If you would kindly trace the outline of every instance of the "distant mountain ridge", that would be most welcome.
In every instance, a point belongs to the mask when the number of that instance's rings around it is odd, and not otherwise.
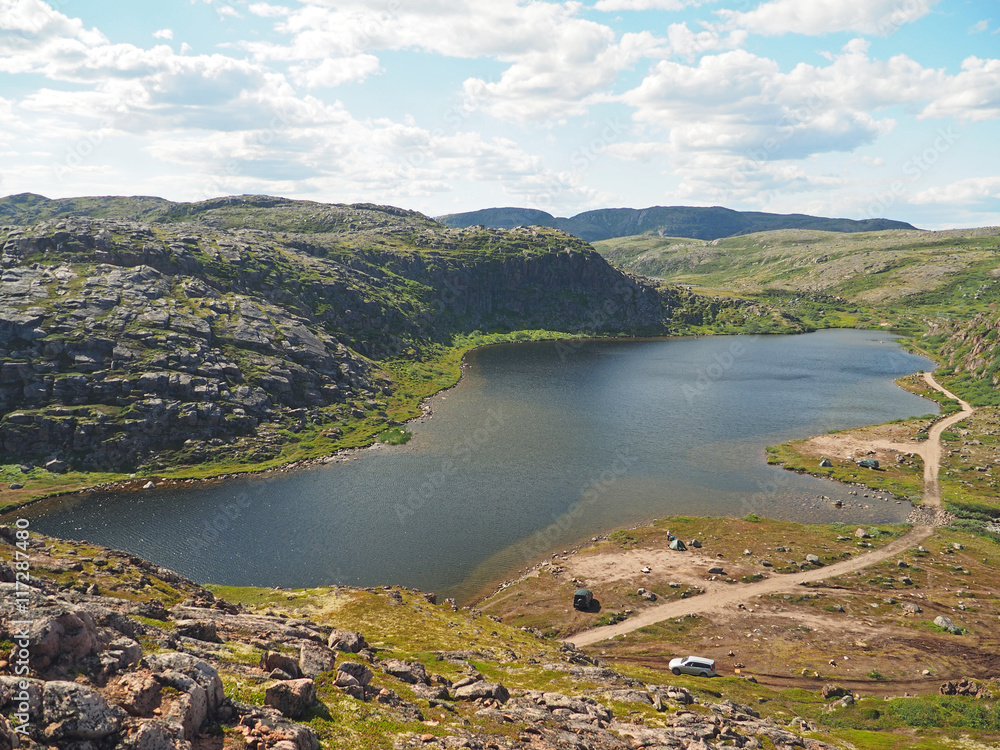
[[[916,229],[911,224],[882,218],[861,220],[819,217],[801,214],[776,214],[761,212],[743,212],[720,207],[655,206],[643,209],[618,208],[592,210],[567,218],[558,218],[542,210],[510,207],[486,209],[437,217],[438,221],[452,228],[463,228],[476,225],[498,228],[536,225],[559,229],[589,242],[634,235],[651,234],[707,240],[780,229],[805,229],[840,232],[859,232],[892,229]]]

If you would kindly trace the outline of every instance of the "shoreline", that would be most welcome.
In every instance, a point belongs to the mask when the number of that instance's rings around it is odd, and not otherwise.
[[[3,513],[5,518],[24,508],[62,497],[84,496],[95,493],[129,493],[147,490],[169,490],[188,487],[194,488],[211,483],[219,484],[235,479],[274,476],[304,469],[315,468],[351,460],[362,455],[362,451],[377,450],[381,444],[374,442],[364,447],[343,448],[330,455],[296,461],[269,468],[225,473],[209,477],[185,478],[139,477],[99,484],[66,492],[61,492],[31,500]],[[462,594],[463,603],[474,605],[502,590],[510,581],[510,574],[516,571],[515,579],[536,570],[557,551],[554,546],[542,552],[526,567],[519,565],[514,569],[487,577],[482,586],[477,586]],[[458,361],[457,379],[452,383],[422,398],[418,405],[421,413],[406,420],[403,425],[433,417],[431,399],[459,386],[470,364],[467,359],[470,352],[502,344],[524,342],[508,341],[504,342],[487,342],[464,349]],[[680,338],[701,338],[701,336],[681,337],[673,335],[658,337],[589,337],[571,339],[582,344],[593,341],[656,341]],[[841,486],[852,486],[863,492],[888,494],[884,491],[861,483],[845,483],[834,479]],[[559,551],[581,548],[594,538],[592,534],[568,544],[561,545]],[[605,538],[620,527],[598,530],[597,538]],[[660,518],[651,518],[636,523],[632,528],[655,522]],[[449,592],[464,588],[462,581],[447,588]],[[533,339],[538,342],[558,342],[561,338]],[[811,523],[799,521],[806,526],[825,522],[819,521]],[[833,478],[813,474],[817,478]]]
[[[595,535],[567,544],[559,553],[554,546],[525,567],[519,569],[515,575],[480,586],[469,600],[469,605],[474,606],[485,602],[550,565],[550,560],[563,556],[575,554],[585,548],[601,541],[606,541],[611,534],[620,531],[626,532],[654,525],[679,516],[667,516],[647,519],[630,525],[601,530]],[[912,526],[920,526],[928,523],[928,517],[938,513],[947,513],[941,509],[929,508],[923,501],[916,503],[907,498],[900,498],[890,491],[869,486],[863,482],[848,482],[823,473],[790,468],[784,463],[770,464],[787,471],[833,482],[839,486],[853,488],[852,495],[862,491],[867,498],[868,493],[875,495],[887,495],[898,503],[908,503],[910,508],[904,520],[898,522]],[[936,388],[929,381],[934,379],[930,372],[919,371],[903,377],[923,375],[922,380],[935,390],[960,402],[962,401],[938,384]],[[955,416],[942,410],[928,427],[929,431]],[[723,520],[740,520],[735,516],[706,516]],[[939,403],[925,393],[920,393],[921,397],[940,407]],[[823,523],[793,522],[807,527],[826,525]],[[760,515],[763,520],[782,522],[782,520]],[[834,523],[855,524],[849,518]],[[866,425],[856,429],[873,428],[881,425]],[[897,382],[897,387],[907,390]]]
[[[300,459],[264,468],[251,464],[245,469],[224,471],[218,474],[200,477],[174,477],[152,474],[109,481],[68,490],[54,489],[51,493],[20,502],[0,512],[0,520],[20,510],[46,501],[98,492],[134,492],[146,489],[175,489],[183,486],[219,483],[235,479],[285,473],[296,470],[314,468],[352,459],[357,454],[380,446],[377,435],[394,426],[404,426],[417,421],[430,418],[434,415],[429,405],[430,400],[459,386],[469,365],[465,359],[470,353],[490,347],[525,343],[569,341],[584,343],[596,341],[653,341],[677,338],[700,338],[706,335],[722,336],[734,334],[694,334],[689,336],[674,333],[661,336],[609,337],[568,335],[534,339],[512,339],[504,341],[484,342],[464,347],[451,347],[457,352],[461,350],[457,363],[458,375],[456,381],[422,397],[413,407],[421,412],[400,422],[390,419],[368,444],[342,448],[326,455]],[[152,481],[155,487],[144,487]],[[180,472],[185,467],[177,467]]]

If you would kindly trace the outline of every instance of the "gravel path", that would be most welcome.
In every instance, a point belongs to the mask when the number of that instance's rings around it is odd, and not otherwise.
[[[923,503],[909,519],[915,527],[902,537],[879,549],[841,562],[799,573],[775,576],[752,584],[735,585],[717,581],[705,585],[705,594],[687,599],[667,602],[644,610],[615,625],[598,627],[574,635],[566,640],[579,647],[592,645],[668,619],[730,608],[760,596],[792,592],[800,585],[859,571],[871,565],[899,555],[907,549],[920,544],[933,534],[934,527],[946,523],[948,517],[942,506],[939,475],[942,452],[940,439],[943,432],[956,423],[968,418],[974,411],[973,407],[945,389],[928,372],[923,376],[928,385],[960,403],[963,410],[936,423],[929,431],[927,441],[918,447],[908,446],[908,450],[919,453],[924,460],[924,484]]]

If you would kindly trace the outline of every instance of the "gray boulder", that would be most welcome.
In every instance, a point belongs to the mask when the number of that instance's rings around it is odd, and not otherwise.
[[[208,700],[205,690],[193,679],[179,672],[168,670],[158,675],[157,680],[174,691],[163,698],[160,706],[163,719],[172,725],[180,728],[186,740],[192,740],[207,723],[209,716]]]
[[[357,653],[369,647],[364,638],[360,633],[353,631],[337,629],[333,629],[329,635],[328,640],[328,646],[339,651],[350,653]]]
[[[59,474],[66,473],[70,468],[67,462],[57,459],[52,459],[45,463],[45,469],[50,472]]]
[[[472,701],[483,699],[490,699],[495,700],[501,703],[506,703],[510,697],[509,693],[505,687],[500,683],[492,683],[481,681],[460,687],[454,690],[455,700]]]
[[[110,701],[119,706],[132,716],[137,717],[152,717],[154,712],[160,705],[161,684],[153,676],[151,672],[144,670],[140,670],[123,675],[110,684],[106,691],[106,695]]]
[[[0,750],[11,750],[20,747],[20,741],[17,733],[5,717],[0,716]]]
[[[939,627],[946,630],[951,633],[956,634],[960,634],[962,631],[951,619],[945,616],[939,616],[934,619],[933,623]]]
[[[174,652],[146,656],[145,662],[155,675],[161,675],[169,671],[178,672],[192,679],[205,690],[209,711],[214,713],[225,699],[222,682],[216,669],[206,662],[191,655]]]
[[[190,638],[196,640],[207,642],[220,642],[215,621],[211,620],[183,619],[176,622],[174,631],[177,636]]]
[[[114,659],[118,670],[126,670],[136,666],[140,661],[143,654],[141,645],[131,638],[123,636],[115,639],[108,644],[105,650],[105,655]]]
[[[299,668],[302,676],[313,678],[324,672],[333,670],[336,666],[336,652],[329,648],[310,642],[303,642],[300,649]]]
[[[50,670],[70,671],[82,666],[81,662],[101,651],[101,642],[94,620],[87,611],[64,609],[40,617],[33,622],[29,632],[32,664],[39,672],[44,673]]]
[[[363,664],[356,662],[344,662],[337,666],[338,674],[338,684],[342,674],[351,677],[361,686],[366,686],[371,681],[373,674],[371,670]]]
[[[149,656],[144,661],[159,683],[176,691],[170,695],[170,700],[162,698],[162,718],[169,724],[181,727],[185,739],[190,741],[201,731],[225,700],[222,683],[215,668],[208,663],[187,654],[171,652]]]
[[[45,738],[58,744],[82,740],[102,740],[119,732],[126,715],[122,709],[111,704],[95,689],[72,682],[60,681],[50,681],[45,684],[43,698],[43,719],[45,723]]]
[[[261,662],[261,667],[266,671],[270,672],[276,669],[285,673],[293,678],[302,677],[299,667],[298,661],[286,654],[268,651],[262,655]]]
[[[410,684],[419,684],[430,685],[430,678],[423,664],[395,659],[389,659],[382,663],[382,669],[385,673]]]
[[[315,683],[311,678],[277,682],[265,689],[265,704],[278,710],[283,716],[294,719],[302,718],[316,700],[316,688]]]
[[[139,722],[127,729],[117,746],[121,750],[187,750],[191,749],[191,743],[186,741],[180,728],[157,719]]]

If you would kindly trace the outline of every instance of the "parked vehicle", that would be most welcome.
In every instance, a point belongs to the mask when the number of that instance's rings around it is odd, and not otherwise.
[[[585,611],[589,609],[593,601],[593,595],[591,590],[582,587],[575,592],[573,600],[573,607],[578,610]]]
[[[717,676],[715,661],[707,658],[695,656],[673,658],[669,663],[669,667],[674,675],[687,674],[697,676],[712,677]]]

